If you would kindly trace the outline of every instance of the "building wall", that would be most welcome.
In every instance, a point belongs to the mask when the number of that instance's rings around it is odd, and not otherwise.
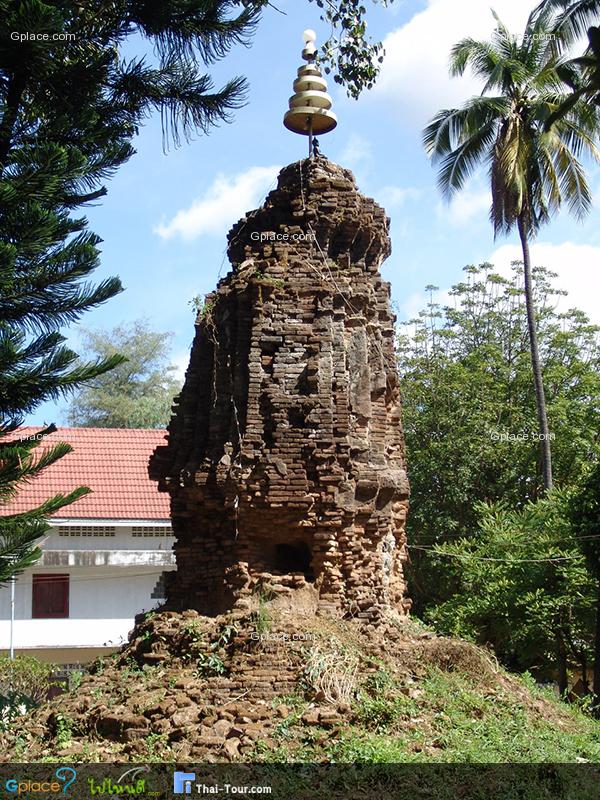
[[[43,659],[64,663],[89,659],[90,648],[115,649],[126,640],[136,614],[156,608],[163,600],[152,595],[163,572],[174,570],[174,560],[171,550],[172,536],[134,537],[130,526],[116,526],[115,536],[65,536],[63,527],[53,530],[42,545],[43,556],[40,562],[17,578],[15,589],[15,606],[14,645],[16,650],[38,655],[40,651],[48,651],[50,657]],[[36,574],[69,574],[69,617],[62,619],[32,619],[32,577]],[[10,586],[0,587],[0,650],[8,650],[10,637]],[[80,652],[82,659],[74,658],[75,652]]]
[[[57,524],[52,530],[44,541],[43,546],[44,551],[51,551],[67,549],[74,550],[85,550],[89,549],[106,550],[145,550],[170,552],[174,540],[169,525],[160,525],[151,523],[136,525],[129,525],[107,521],[105,525],[91,525],[84,522]],[[90,535],[92,529],[94,533]]]

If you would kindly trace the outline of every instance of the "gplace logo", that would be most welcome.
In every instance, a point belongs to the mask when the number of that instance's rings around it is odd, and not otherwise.
[[[56,780],[39,781],[28,779],[23,780],[19,779],[10,779],[6,781],[5,786],[6,791],[19,796],[26,793],[30,794],[43,793],[66,794],[68,789],[75,780],[77,775],[76,770],[70,767],[60,767],[54,773]]]
[[[174,794],[192,794],[192,785],[196,778],[196,774],[176,771],[173,776],[173,790]]]

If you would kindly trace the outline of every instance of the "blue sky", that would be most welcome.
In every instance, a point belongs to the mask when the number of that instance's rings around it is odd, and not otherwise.
[[[228,272],[225,250],[227,229],[246,211],[258,206],[274,183],[279,168],[306,155],[306,139],[284,130],[282,119],[300,60],[302,30],[314,27],[321,43],[327,35],[315,5],[303,0],[277,0],[282,15],[269,7],[250,48],[239,47],[210,71],[217,86],[234,75],[246,75],[250,85],[248,104],[235,114],[235,121],[164,155],[159,119],[150,119],[135,142],[137,153],[112,179],[102,205],[87,210],[92,229],[102,237],[102,263],[95,278],[118,274],[127,290],[118,297],[85,315],[80,324],[92,328],[107,328],[145,316],[157,330],[174,332],[172,360],[183,373],[192,339],[194,316],[188,301],[213,289],[220,274]],[[446,290],[460,278],[462,266],[491,259],[504,271],[512,259],[519,257],[516,235],[494,242],[487,216],[490,199],[484,175],[476,176],[450,206],[440,198],[433,169],[421,147],[421,130],[438,108],[454,106],[478,91],[478,84],[470,75],[458,80],[447,78],[448,49],[467,34],[481,38],[492,32],[493,20],[487,0],[396,0],[391,9],[369,6],[369,32],[385,42],[386,56],[378,86],[355,102],[330,80],[330,88],[339,122],[337,129],[320,140],[322,151],[332,160],[354,171],[360,190],[383,204],[392,220],[393,254],[383,267],[384,277],[391,282],[399,319],[407,319],[423,306],[425,285],[432,283]],[[558,283],[570,292],[569,305],[578,305],[600,323],[597,299],[600,288],[600,169],[590,169],[596,206],[585,223],[576,223],[565,210],[542,232],[533,248],[534,261],[559,271]],[[519,33],[533,4],[525,0],[494,0],[493,7],[514,33]],[[47,403],[26,421],[31,425],[45,421],[65,424],[65,400],[55,405]],[[77,349],[76,325],[68,333]]]

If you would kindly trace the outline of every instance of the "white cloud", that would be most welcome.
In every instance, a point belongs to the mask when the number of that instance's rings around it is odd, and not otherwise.
[[[520,33],[534,4],[533,0],[495,0],[491,3],[480,0],[429,0],[426,8],[412,17],[406,24],[388,34],[384,41],[386,55],[380,75],[372,94],[383,100],[412,125],[417,124],[421,127],[441,108],[453,107],[481,91],[481,82],[467,73],[461,78],[449,78],[448,71],[450,50],[455,43],[468,36],[487,39],[495,25],[490,6],[495,10],[511,32]]]
[[[390,185],[384,187],[376,192],[377,202],[385,208],[389,208],[395,206],[401,206],[408,200],[412,200],[420,198],[423,194],[422,190],[412,187],[403,187]]]
[[[600,246],[564,242],[560,244],[542,243],[534,243],[531,247],[532,264],[536,266],[543,266],[559,274],[554,282],[557,287],[568,292],[568,296],[560,299],[558,305],[560,310],[576,307],[584,311],[594,323],[600,323],[600,307],[597,299],[600,294]],[[511,261],[523,260],[520,245],[508,244],[500,247],[491,254],[489,261],[497,266],[501,274],[509,274]]]
[[[404,301],[398,304],[398,321],[402,323],[418,317],[420,312],[425,309],[432,298],[430,294],[424,291],[418,291],[413,293]],[[443,307],[454,305],[454,299],[450,294],[448,289],[439,289],[433,292],[433,302]]]
[[[179,235],[186,240],[192,240],[203,234],[221,235],[250,209],[256,207],[268,190],[280,169],[277,165],[267,167],[253,167],[242,173],[232,176],[218,175],[203,197],[195,200],[189,208],[178,211],[172,219],[155,227],[154,231],[165,240]]]
[[[177,352],[172,356],[171,364],[175,369],[173,376],[179,381],[183,382],[189,364],[190,356],[190,349]]]
[[[553,285],[557,288],[567,291],[569,295],[558,299],[557,308],[560,312],[575,307],[584,311],[595,324],[600,324],[600,308],[597,299],[600,294],[600,246],[573,243],[568,241],[559,244],[543,243],[534,243],[531,247],[532,262],[534,266],[543,266],[557,273],[557,278],[553,280]],[[487,260],[494,265],[499,273],[508,277],[511,273],[511,262],[523,260],[521,249],[519,244],[505,244],[493,251]],[[416,317],[430,300],[429,294],[423,291],[419,291],[412,294],[399,304],[398,313],[400,322]],[[454,305],[455,299],[449,293],[449,288],[444,288],[434,294],[434,300],[442,305]]]
[[[442,202],[438,203],[436,211],[439,219],[446,220],[453,226],[463,226],[470,223],[476,218],[486,222],[491,204],[490,189],[480,190],[467,187],[453,197],[449,204]]]
[[[339,163],[354,168],[367,164],[372,160],[372,147],[370,142],[356,133],[352,133],[349,138],[345,146],[339,156]]]

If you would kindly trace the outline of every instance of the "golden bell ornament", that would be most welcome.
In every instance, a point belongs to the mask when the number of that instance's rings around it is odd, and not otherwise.
[[[304,47],[302,51],[302,58],[308,63],[300,67],[297,72],[298,76],[293,85],[294,93],[289,100],[289,109],[284,116],[284,126],[294,132],[309,137],[309,156],[313,156],[313,136],[326,133],[334,129],[337,125],[337,116],[331,111],[332,99],[327,92],[327,83],[315,63],[316,51],[315,41],[317,36],[313,30],[306,30],[303,34]]]

